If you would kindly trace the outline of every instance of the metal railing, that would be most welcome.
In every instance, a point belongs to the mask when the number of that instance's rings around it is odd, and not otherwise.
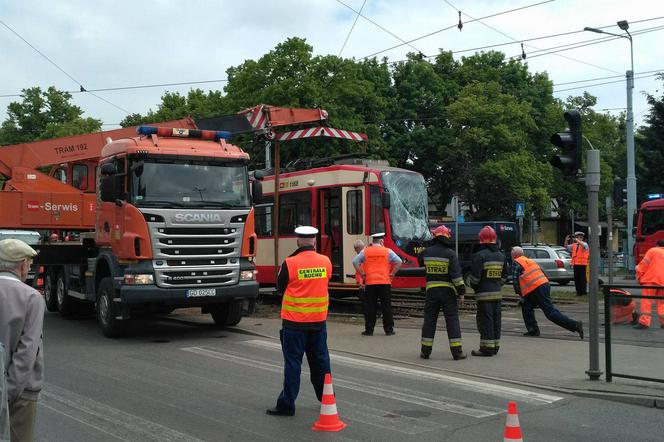
[[[605,324],[605,354],[606,382],[612,382],[612,377],[618,377],[639,380],[664,383],[664,377],[660,378],[656,378],[636,375],[627,373],[617,373],[613,371],[612,362],[612,326],[613,322],[612,311],[612,306],[619,305],[619,301],[634,301],[644,299],[649,299],[656,301],[664,302],[664,286],[649,286],[645,285],[625,284],[619,285],[614,284],[610,285],[603,285]],[[610,291],[613,289],[624,290],[631,290],[654,289],[661,290],[663,296],[659,296],[636,294],[631,293],[626,295]],[[657,312],[653,315],[651,311],[657,311],[657,302],[653,302],[650,312],[645,313],[654,317],[651,320],[654,326],[658,326]],[[636,311],[636,305],[634,305],[634,311]],[[639,313],[644,314],[644,312]]]

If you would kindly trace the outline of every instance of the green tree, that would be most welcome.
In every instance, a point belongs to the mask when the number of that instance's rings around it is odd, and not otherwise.
[[[7,109],[8,118],[0,126],[0,145],[14,144],[49,138],[87,133],[100,130],[102,121],[94,119],[82,117],[83,111],[77,106],[70,102],[72,97],[70,93],[58,90],[54,87],[50,87],[45,91],[38,87],[23,89],[21,96],[22,100],[10,103]]]
[[[647,98],[650,109],[648,114],[645,119],[646,125],[639,130],[636,137],[637,153],[637,184],[638,200],[643,201],[648,193],[660,193],[664,192],[664,184],[662,178],[664,175],[664,94],[659,98],[649,94]],[[659,78],[664,81],[664,74]]]

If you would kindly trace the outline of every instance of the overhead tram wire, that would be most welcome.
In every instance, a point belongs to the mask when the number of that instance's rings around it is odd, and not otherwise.
[[[506,37],[512,39],[516,43],[524,43],[519,40],[492,26],[483,22],[482,19],[476,19],[468,14],[462,11],[455,6],[448,0],[442,0],[452,8],[461,12],[468,17],[478,22],[484,26]],[[618,72],[608,68],[590,63],[571,57],[559,54],[552,52],[553,54],[566,59],[582,64],[600,69],[609,72],[616,73],[617,75]],[[542,49],[536,47],[531,45],[527,45],[528,47],[533,48],[537,50],[542,51]],[[522,48],[522,53],[520,56],[525,59],[526,55]]]
[[[458,27],[458,22],[452,25],[426,34],[403,43],[371,54],[361,58],[363,60],[373,57],[380,54],[416,41],[426,38],[444,31]],[[476,20],[471,20],[465,23],[468,23],[480,20],[494,17],[529,8],[552,2],[557,0],[545,0],[537,3],[530,4],[525,6],[504,11],[488,15],[480,18]]]
[[[81,92],[87,92],[83,86],[83,83],[76,79],[57,64],[46,55],[29,42],[15,30],[2,20],[0,20],[0,24],[1,24],[26,44],[60,71],[77,84],[78,84]],[[128,115],[132,113],[111,102],[93,93],[90,93],[91,95],[124,112]]]
[[[348,33],[338,54],[338,57],[340,57],[347,43],[349,38],[352,33],[357,22],[365,5],[367,0],[364,0],[362,5],[358,12],[356,14],[355,18],[351,27]]]
[[[450,51],[451,54],[459,54],[469,52],[473,52],[505,46],[510,46],[515,44],[514,40],[510,41],[460,50]],[[518,40],[519,43],[524,43],[537,40],[546,39],[582,33],[587,33],[583,30],[577,30],[575,31],[571,31],[541,36]],[[658,27],[646,28],[631,33],[633,35],[637,35],[643,33],[653,32],[661,30],[664,26],[656,26]],[[597,38],[597,44],[617,39],[620,37],[606,36]],[[656,17],[630,22],[631,24],[664,19],[664,16],[660,17]],[[396,64],[402,62],[409,61],[406,59],[391,62],[388,64]],[[602,29],[614,27],[614,25],[600,27],[597,29]],[[521,54],[509,57],[510,58],[521,58]],[[423,58],[434,58],[438,55],[430,55]],[[575,43],[570,43],[569,45],[577,44],[582,42],[577,42]],[[531,54],[537,53],[539,51],[533,51]],[[564,45],[553,47],[556,48],[564,46]],[[531,58],[534,56],[530,55],[528,56]],[[593,40],[585,40],[589,42]],[[465,22],[470,23],[471,21]]]
[[[537,53],[538,51],[536,51],[529,56],[529,58],[535,58],[551,54],[555,54],[563,51],[576,49],[578,48],[600,44],[619,39],[622,37],[615,36],[595,39],[585,41],[590,43],[579,42],[553,47],[539,51],[543,53]],[[632,32],[632,35],[639,35],[664,30],[664,26],[656,26],[658,27],[646,28],[638,31]],[[519,58],[521,54],[508,57],[511,59]]]
[[[361,13],[361,10],[359,11],[356,10],[342,1],[340,0],[335,0],[339,3],[354,12],[360,17],[361,17],[380,29],[385,32],[394,37],[401,42],[406,45],[410,46],[411,48],[421,54],[421,51],[417,48],[408,42],[407,42],[397,35],[392,32]]]
[[[152,88],[174,86],[188,85],[203,84],[225,82],[229,81],[226,79],[218,79],[216,80],[190,81],[186,82],[163,83],[143,85],[114,87],[91,89],[85,91],[75,90],[67,91],[68,93],[75,94],[89,92],[93,92],[116,91],[138,89]],[[0,95],[0,98],[15,97],[20,97],[22,94],[7,94],[3,95]]]
[[[554,90],[553,93],[558,93],[573,90],[595,87],[610,84],[620,83],[624,83],[624,77],[623,79],[612,81],[598,83],[580,86],[558,90]],[[640,79],[653,77],[660,76],[660,73],[653,74],[640,76],[635,76],[634,79]]]

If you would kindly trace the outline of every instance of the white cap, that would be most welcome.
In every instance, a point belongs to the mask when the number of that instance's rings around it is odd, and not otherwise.
[[[578,231],[574,233],[574,236],[582,236],[586,237],[585,236],[584,232],[580,231]]]
[[[37,255],[38,252],[28,245],[23,241],[16,239],[6,239],[0,241],[0,259],[9,262],[20,262],[24,259],[28,258],[32,258]]]
[[[310,226],[300,226],[295,229],[295,233],[298,237],[305,238],[311,238],[315,237],[318,233],[319,232],[317,228]]]
[[[370,236],[375,239],[380,239],[386,236],[384,232],[379,232],[381,233],[375,233]]]

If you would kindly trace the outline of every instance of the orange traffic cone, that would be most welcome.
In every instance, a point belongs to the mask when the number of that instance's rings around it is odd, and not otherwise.
[[[517,413],[517,407],[516,402],[512,401],[508,403],[508,412],[506,420],[506,424],[504,432],[504,442],[523,442],[522,434]]]
[[[319,420],[315,422],[312,428],[313,430],[335,432],[340,430],[346,427],[346,424],[342,422],[339,418],[336,406],[331,377],[330,373],[326,373],[324,381],[324,387],[322,396]]]

